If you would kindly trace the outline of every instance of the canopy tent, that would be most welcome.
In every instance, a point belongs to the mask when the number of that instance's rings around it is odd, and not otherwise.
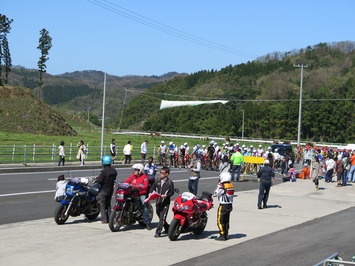
[[[170,108],[174,107],[185,106],[194,106],[204,104],[209,104],[220,103],[225,104],[229,101],[221,100],[202,101],[170,101],[162,100],[161,102],[160,109]]]

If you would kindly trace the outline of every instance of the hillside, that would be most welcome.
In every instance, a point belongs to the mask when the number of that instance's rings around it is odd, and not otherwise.
[[[0,86],[0,131],[6,132],[27,133],[58,136],[74,136],[77,134],[66,122],[62,117],[62,116],[53,110],[37,98],[31,90],[25,88],[9,86]]]
[[[234,66],[230,65],[218,71],[201,71],[185,77],[177,77],[165,83],[154,86],[131,101],[125,109],[121,128],[130,128],[157,131],[242,136],[242,118],[244,112],[245,118],[243,136],[278,139],[297,139],[297,133],[300,87],[300,68],[296,68],[293,64],[303,64],[309,66],[304,69],[301,139],[305,140],[335,142],[350,142],[355,140],[354,106],[355,92],[355,42],[342,42],[329,44],[322,43],[302,49],[284,53],[275,52],[251,62]],[[181,107],[159,110],[160,100],[211,100],[224,99],[230,101],[225,105],[219,104],[188,107]]]

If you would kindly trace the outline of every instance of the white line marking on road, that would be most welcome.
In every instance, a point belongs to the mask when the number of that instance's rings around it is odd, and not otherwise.
[[[50,190],[46,191],[41,191],[25,192],[18,193],[4,194],[0,195],[0,197],[16,196],[21,195],[39,194],[46,193],[52,193],[56,191],[54,190]]]

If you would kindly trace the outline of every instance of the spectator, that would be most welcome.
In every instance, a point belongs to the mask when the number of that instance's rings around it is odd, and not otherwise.
[[[64,199],[65,195],[65,191],[67,182],[64,177],[64,175],[59,175],[61,176],[58,176],[56,185],[55,198],[54,196],[55,201],[59,202]]]
[[[337,187],[341,187],[342,185],[342,175],[344,170],[343,166],[342,155],[338,155],[337,158],[336,162],[335,163],[335,170],[337,177]]]
[[[162,196],[157,199],[156,206],[156,213],[159,219],[159,221],[154,237],[160,237],[162,232],[163,226],[167,234],[169,230],[169,224],[165,221],[168,213],[170,203],[170,199],[174,192],[174,185],[173,181],[169,178],[170,170],[168,167],[163,167],[160,172],[160,178],[156,180],[150,189],[151,194],[154,190]]]
[[[127,144],[124,146],[123,153],[125,157],[124,164],[130,164],[131,162],[131,157],[132,147],[130,139]]]
[[[200,173],[201,165],[200,161],[197,157],[195,153],[192,157],[192,161],[189,167],[190,171],[190,175],[188,185],[189,192],[195,195],[197,195],[198,186],[198,182],[200,177]]]
[[[352,156],[351,156],[349,161],[351,166],[348,174],[348,182],[353,182],[354,184],[355,180],[354,178],[355,166],[355,150],[352,151]]]
[[[117,153],[116,155],[116,150],[115,139],[112,139],[112,141],[110,145],[110,152],[112,159],[112,164],[114,164],[114,160],[116,159]]]
[[[60,144],[59,148],[58,146],[59,152],[59,157],[60,157],[58,165],[59,167],[62,164],[63,167],[65,163],[65,159],[64,144],[65,144],[64,141],[61,141]]]
[[[327,171],[325,177],[325,182],[327,183],[331,183],[332,181],[333,172],[335,164],[335,160],[334,162],[333,157],[327,157],[326,162],[326,169]]]
[[[84,161],[86,158],[87,150],[83,140],[79,140],[81,141],[77,144],[78,149],[79,147],[78,152],[76,158],[80,161],[80,165],[82,166],[84,165]]]
[[[147,146],[148,142],[146,139],[141,145],[141,154],[142,160],[141,158],[141,163],[144,163],[146,157],[147,151]]]

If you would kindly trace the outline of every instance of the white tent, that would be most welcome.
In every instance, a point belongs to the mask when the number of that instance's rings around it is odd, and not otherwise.
[[[174,107],[185,106],[194,106],[204,104],[209,104],[220,103],[225,104],[229,101],[221,100],[202,101],[168,101],[162,100],[161,102],[160,109],[170,108]]]

